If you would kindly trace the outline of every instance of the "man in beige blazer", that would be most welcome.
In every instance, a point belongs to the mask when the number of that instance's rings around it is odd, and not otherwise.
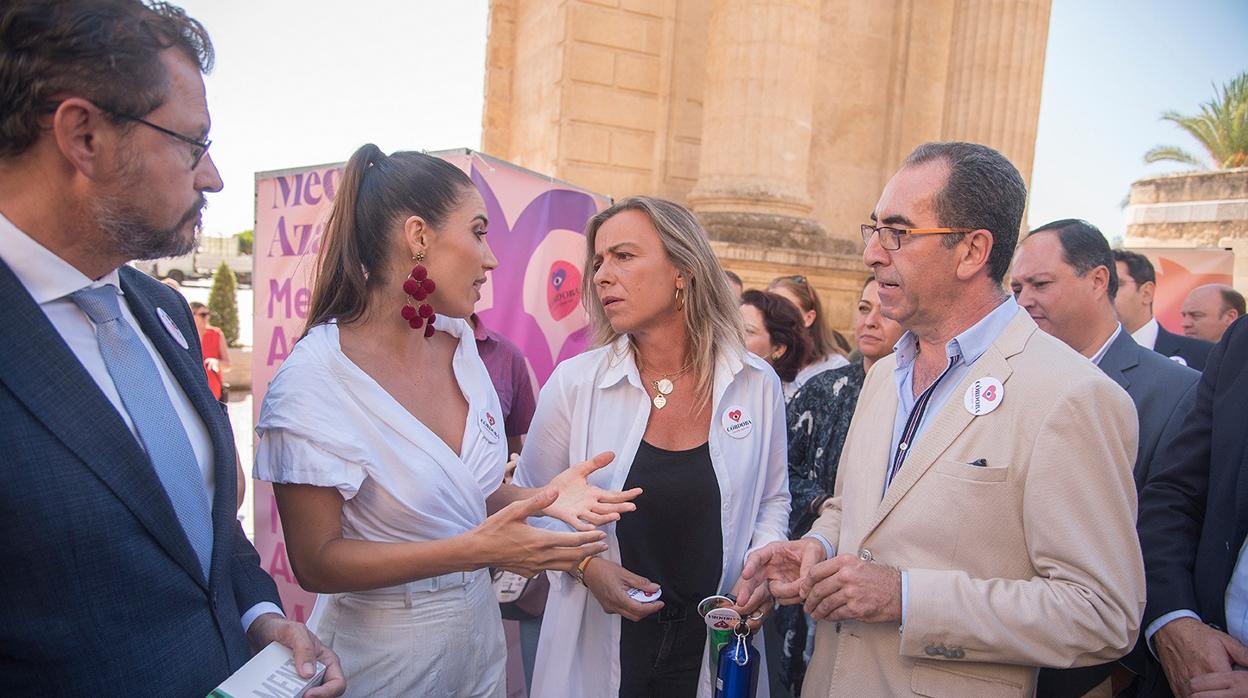
[[[879,280],[882,312],[907,328],[895,355],[877,362],[867,377],[840,462],[835,493],[806,539],[770,544],[751,555],[745,572],[756,584],[766,579],[781,602],[801,602],[819,623],[802,696],[1026,696],[1034,692],[1038,667],[1080,667],[1125,655],[1135,641],[1145,600],[1143,566],[1134,526],[1136,505],[1132,466],[1137,447],[1137,418],[1129,396],[1085,358],[1041,330],[1001,287],[1017,240],[1026,188],[1016,169],[994,149],[968,143],[931,143],[919,147],[887,185],[872,216],[875,225],[863,226],[864,258]]]

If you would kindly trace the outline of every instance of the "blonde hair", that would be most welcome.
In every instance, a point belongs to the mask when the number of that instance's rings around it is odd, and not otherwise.
[[[815,319],[808,329],[814,348],[814,352],[811,363],[821,360],[832,354],[847,355],[851,350],[850,345],[843,335],[829,325],[818,293],[805,277],[801,275],[779,276],[769,284],[767,291],[775,291],[778,287],[788,291],[800,301],[800,309],[803,313],[815,311]]]
[[[582,280],[582,303],[588,315],[593,347],[613,344],[621,335],[611,325],[595,290],[593,269],[597,231],[606,221],[623,211],[638,211],[647,217],[656,230],[668,258],[686,280],[683,296],[683,317],[688,339],[687,362],[696,381],[696,391],[703,400],[709,402],[713,386],[716,360],[720,353],[742,353],[744,349],[742,322],[736,297],[700,223],[691,212],[679,204],[658,198],[635,196],[620,201],[593,217],[587,225],[585,274]],[[630,348],[635,354],[636,348],[630,344]]]

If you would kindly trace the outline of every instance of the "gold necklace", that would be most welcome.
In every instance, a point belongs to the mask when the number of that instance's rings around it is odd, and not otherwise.
[[[651,381],[652,386],[656,392],[652,399],[655,408],[661,410],[667,405],[667,396],[671,394],[674,390],[675,385],[672,379],[677,378],[687,372],[691,368],[691,364],[687,364],[677,372],[670,374],[662,374],[662,377]]]

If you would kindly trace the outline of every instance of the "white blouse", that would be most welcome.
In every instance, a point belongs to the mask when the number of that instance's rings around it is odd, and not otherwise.
[[[783,388],[786,401],[791,399],[802,386],[812,378],[826,371],[840,368],[849,364],[848,358],[833,352],[799,370],[792,382],[784,383]]]
[[[460,339],[451,366],[469,407],[460,455],[454,452],[342,352],[336,323],[314,327],[297,345],[276,374],[266,394],[256,430],[259,438],[254,472],[256,479],[336,488],[343,497],[343,537],[384,542],[431,541],[467,532],[486,519],[486,499],[501,483],[507,456],[498,398],[476,348],[473,332],[464,320],[437,316],[437,328]]]
[[[785,407],[778,378],[770,365],[745,351],[736,356],[721,356],[715,368],[708,448],[721,495],[722,571],[718,592],[727,593],[739,579],[747,553],[768,543],[786,539],[789,507]],[[617,454],[613,462],[590,476],[590,483],[610,490],[622,489],[649,419],[651,403],[627,346],[628,337],[560,363],[542,390],[516,474],[517,485],[542,486],[568,467],[607,450]],[[531,695],[540,698],[569,695],[606,698],[618,694],[620,682],[619,654],[620,616],[606,614],[588,590],[563,573],[549,573],[552,583],[543,623]],[[698,697],[709,698],[714,676],[705,652]],[[620,562],[614,525],[607,525],[608,559]],[[529,520],[534,524],[567,530],[564,523],[545,518]],[[766,681],[759,685],[759,697],[767,696]]]

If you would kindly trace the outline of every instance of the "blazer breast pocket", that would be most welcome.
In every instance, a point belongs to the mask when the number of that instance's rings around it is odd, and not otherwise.
[[[990,483],[1006,481],[1009,470],[1008,466],[980,466],[947,459],[941,459],[936,461],[933,467],[934,471],[957,479],[977,482]]]

